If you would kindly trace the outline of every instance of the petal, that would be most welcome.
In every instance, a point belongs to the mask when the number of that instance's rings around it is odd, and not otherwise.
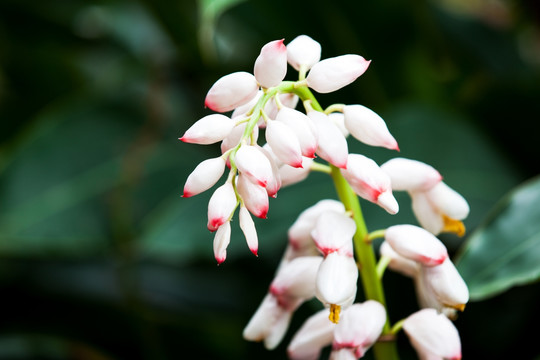
[[[252,74],[245,72],[235,72],[220,78],[210,89],[205,99],[205,106],[217,112],[226,112],[234,109],[239,106],[246,104],[256,96],[259,90],[259,86],[256,79]]]
[[[442,264],[448,257],[447,249],[441,241],[428,231],[416,226],[406,224],[402,225],[395,225],[388,228],[385,233],[385,239],[398,254],[406,258],[420,263],[425,266],[434,266]]]
[[[253,183],[244,175],[240,174],[237,178],[237,190],[244,203],[246,208],[255,216],[261,218],[266,218],[268,212],[269,206],[268,194],[265,188]]]
[[[306,179],[309,175],[311,171],[311,166],[313,162],[313,159],[305,157],[303,157],[302,162],[302,167],[298,168],[293,167],[285,164],[279,167],[279,175],[281,179],[281,186],[283,187],[297,183],[302,181]]]
[[[425,194],[427,195],[429,201],[442,213],[453,219],[462,220],[468,216],[469,212],[469,206],[464,197],[443,182],[440,182]]]
[[[287,49],[283,42],[283,39],[270,42],[263,46],[260,53],[255,62],[254,69],[254,74],[257,81],[263,88],[270,88],[279,85],[280,83],[285,77],[287,69]]]
[[[310,37],[306,35],[300,35],[291,41],[287,46],[287,58],[288,62],[295,70],[299,71],[302,66],[307,70],[320,61],[321,55],[321,45]]]
[[[309,117],[303,113],[297,110],[285,107],[283,107],[278,113],[275,120],[282,122],[288,126],[297,137],[301,150],[303,156],[312,158],[315,157],[315,152],[317,148],[317,133],[316,128]]]
[[[206,144],[212,144],[222,140],[229,135],[236,123],[230,118],[221,114],[211,114],[202,118],[193,124],[184,134],[179,140],[187,143]]]
[[[441,214],[437,212],[433,205],[429,200],[425,192],[410,192],[411,197],[412,203],[411,202],[413,212],[418,221],[421,226],[433,234],[438,235],[442,231],[444,227],[444,223],[443,218]]]
[[[317,297],[323,304],[331,304],[343,306],[349,305],[353,302],[356,295],[356,287],[358,276],[358,269],[353,258],[349,256],[340,255],[339,253],[335,252],[327,255],[321,264],[317,277],[316,287]]]
[[[345,126],[353,137],[366,144],[373,146],[378,146],[387,148],[393,150],[399,150],[397,142],[393,136],[390,133],[385,122],[380,116],[370,109],[361,105],[349,105],[344,107],[343,113]]]
[[[379,251],[381,256],[388,257],[390,260],[388,267],[394,271],[398,272],[406,276],[415,277],[419,270],[419,265],[414,261],[404,257],[400,255],[385,241],[383,241],[380,246]]]
[[[309,300],[315,296],[315,286],[317,273],[320,265],[323,260],[322,256],[306,256],[293,259],[281,268],[272,282],[270,286],[270,292],[275,296],[282,307],[289,309],[293,309],[298,305],[297,300]]]
[[[353,82],[366,71],[371,61],[366,61],[362,56],[349,54],[323,60],[314,65],[311,69],[306,78],[308,86],[317,92],[322,93],[328,93],[339,89]]]
[[[442,180],[441,174],[431,166],[420,161],[403,158],[394,158],[381,165],[381,168],[390,176],[392,184],[392,189],[398,191],[425,191],[430,189]]]

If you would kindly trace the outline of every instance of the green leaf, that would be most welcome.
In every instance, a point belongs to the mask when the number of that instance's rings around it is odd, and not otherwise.
[[[516,285],[523,285],[535,281],[540,278],[540,208],[540,176],[521,185],[501,200],[484,224],[473,233],[465,244],[462,252],[456,260],[456,265],[469,287],[471,299],[480,300],[496,295]]]

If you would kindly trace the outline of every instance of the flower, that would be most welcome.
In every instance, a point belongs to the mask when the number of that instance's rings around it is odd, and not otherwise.
[[[279,84],[285,77],[287,69],[287,49],[283,42],[285,40],[283,39],[270,42],[263,46],[260,53],[255,62],[254,69],[254,74],[257,81],[262,88],[268,88],[279,85]]]
[[[397,158],[389,161],[380,167],[390,176],[393,189],[406,191],[410,194],[412,201],[412,209],[420,225],[432,233],[436,235],[442,232],[453,232],[460,236],[464,236],[465,228],[462,222],[469,214],[469,206],[466,200],[442,181],[442,176],[432,167],[419,161],[401,158]]]
[[[266,349],[273,349],[280,343],[287,330],[293,313],[303,302],[312,298],[315,293],[315,276],[322,260],[320,256],[307,256],[294,259],[281,267],[272,282],[268,293],[244,329],[243,335],[246,340],[255,341],[264,341]]]
[[[210,231],[216,231],[220,226],[229,221],[237,205],[237,200],[235,191],[231,182],[227,182],[215,190],[210,199],[208,205],[208,221],[207,226]]]
[[[296,168],[302,167],[302,150],[297,136],[289,126],[282,122],[271,120],[267,124],[265,136],[267,141],[276,157],[284,163]]]
[[[312,315],[305,321],[295,334],[287,348],[287,353],[290,360],[315,360],[319,359],[322,348],[331,344],[333,340],[333,335],[336,324],[328,320],[329,313],[328,309],[323,309]]]
[[[458,331],[450,320],[444,315],[439,313],[434,309],[423,309],[414,313],[406,318],[403,323],[403,329],[408,336],[411,343],[416,350],[420,358],[437,360],[438,359],[461,360],[461,344]]]
[[[240,174],[237,178],[236,189],[241,198],[244,205],[253,215],[259,218],[266,218],[268,212],[269,206],[268,195],[266,189],[263,187],[253,183],[244,175]]]
[[[349,54],[325,59],[313,65],[306,78],[307,85],[314,90],[320,93],[327,93],[335,91],[353,82],[366,71],[371,61],[366,61],[362,56]]]
[[[215,234],[213,245],[214,253],[215,258],[218,263],[218,265],[224,262],[226,258],[226,250],[230,242],[231,230],[230,221],[226,221],[225,223],[219,226]]]
[[[242,204],[239,211],[239,224],[242,231],[245,237],[248,246],[250,250],[253,254],[257,256],[258,252],[258,237],[254,222],[253,221],[247,208]]]
[[[315,157],[315,152],[317,148],[318,138],[317,130],[311,119],[303,113],[297,110],[286,107],[283,107],[277,114],[275,120],[282,122],[288,126],[296,136],[300,146],[302,156],[313,158]]]
[[[383,329],[386,319],[386,312],[384,306],[378,302],[373,300],[369,300],[362,303],[352,304],[343,314],[342,319],[336,326],[334,330],[334,337],[330,359],[358,359],[364,356],[365,352],[377,341]]]
[[[229,111],[247,103],[254,98],[258,94],[259,88],[256,78],[252,74],[245,72],[235,72],[224,76],[214,83],[208,92],[205,99],[205,106],[213,110],[221,113]]]
[[[397,142],[393,136],[390,133],[385,122],[380,116],[370,109],[361,105],[348,105],[343,107],[344,121],[345,126],[352,136],[365,144],[384,147],[393,150],[399,150]]]
[[[242,145],[236,153],[234,160],[239,171],[253,182],[259,186],[266,187],[268,183],[270,183],[274,177],[272,169],[271,160],[261,151],[259,147],[250,145]]]

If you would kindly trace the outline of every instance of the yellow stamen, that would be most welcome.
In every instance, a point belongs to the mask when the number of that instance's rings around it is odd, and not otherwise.
[[[451,218],[445,215],[443,215],[443,232],[449,232],[454,233],[461,237],[464,235],[466,231],[463,222]]]
[[[341,309],[341,307],[340,305],[332,304],[330,306],[330,311],[329,320],[337,324],[339,321],[339,317]]]

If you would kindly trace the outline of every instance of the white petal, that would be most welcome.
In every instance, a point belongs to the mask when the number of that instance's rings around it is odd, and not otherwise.
[[[282,122],[288,126],[294,133],[300,145],[301,151],[303,156],[312,158],[315,156],[315,152],[317,148],[317,137],[316,128],[309,117],[303,113],[297,110],[284,107],[278,112],[275,120]]]
[[[420,161],[403,158],[394,158],[381,165],[381,169],[387,173],[390,177],[392,182],[392,189],[398,191],[425,191],[430,189],[442,180],[441,174],[431,166]]]
[[[272,166],[269,160],[261,151],[257,146],[244,145],[236,152],[235,161],[236,165],[239,171],[249,177],[251,181],[263,187],[266,187],[273,177]]]
[[[390,226],[385,233],[385,239],[397,253],[406,258],[420,263],[425,266],[434,266],[442,264],[448,257],[448,253],[446,248],[442,242],[432,234],[425,229],[411,225],[406,224]]]
[[[258,185],[253,183],[244,175],[240,174],[237,178],[237,190],[240,196],[244,202],[246,208],[255,216],[261,218],[266,218],[268,211],[269,207],[268,194],[264,188]]]
[[[265,135],[268,143],[272,149],[273,152],[282,162],[294,167],[302,167],[302,153],[299,141],[292,129],[284,123],[282,122],[272,120],[267,123],[267,126]]]
[[[270,294],[267,294],[250,320],[243,331],[243,338],[250,341],[262,341],[271,336],[271,341],[267,344],[269,347],[276,346],[284,335],[291,316],[291,312],[280,307],[275,297]]]
[[[318,218],[315,226],[311,233],[311,235],[316,245],[321,252],[326,255],[332,252],[338,252],[343,255],[353,256],[353,251],[352,238],[356,231],[356,225],[353,219],[341,212],[325,211]]]
[[[464,197],[443,182],[440,182],[425,194],[430,202],[442,213],[453,219],[462,220],[468,216],[469,212],[469,206]]]
[[[334,252],[327,255],[321,264],[317,277],[316,289],[317,293],[317,298],[324,304],[333,304],[343,306],[352,302],[356,295],[356,287],[358,275],[358,270],[354,258]]]
[[[188,177],[185,184],[183,192],[183,197],[191,197],[207,190],[214,186],[224,173],[225,165],[225,160],[220,157],[205,160],[198,165]]]
[[[442,231],[444,226],[444,222],[442,217],[440,213],[438,213],[432,204],[429,200],[425,192],[410,192],[412,203],[411,203],[413,212],[418,221],[421,226],[433,234],[438,235]]]
[[[315,286],[317,273],[320,265],[323,260],[322,256],[305,256],[293,259],[281,268],[272,282],[270,286],[270,292],[277,298],[282,300],[281,305],[289,309],[288,302],[291,299],[295,299],[308,300],[315,296]],[[296,305],[296,301],[293,301],[292,306]]]
[[[400,255],[385,241],[383,241],[380,246],[379,251],[381,255],[387,257],[391,259],[388,267],[394,271],[398,272],[404,275],[411,277],[415,277],[419,270],[419,265],[414,261],[404,257]]]
[[[313,159],[305,157],[303,157],[302,162],[302,168],[296,168],[285,164],[279,167],[279,173],[281,180],[281,186],[286,186],[294,184],[302,181],[308,177],[311,171],[311,166],[313,162]]]

